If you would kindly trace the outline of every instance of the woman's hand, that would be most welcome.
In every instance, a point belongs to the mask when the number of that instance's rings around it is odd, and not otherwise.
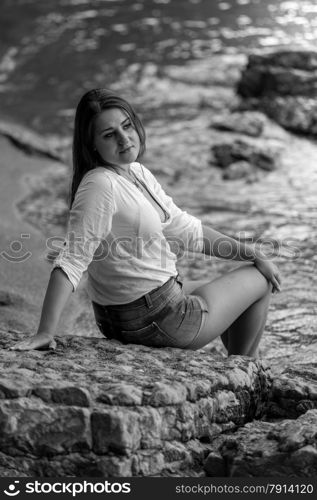
[[[43,304],[40,322],[36,335],[27,338],[14,344],[9,350],[21,350],[21,351],[37,349],[56,349],[56,344],[54,337],[58,323],[64,307],[73,289],[73,286],[64,272],[60,268],[56,268],[52,271]]]
[[[56,343],[51,334],[45,333],[38,333],[38,334],[18,342],[9,348],[11,350],[21,350],[21,351],[37,349],[56,349]]]
[[[277,266],[273,262],[269,260],[265,257],[256,257],[254,263],[256,267],[263,275],[273,286],[272,293],[279,292],[281,291],[281,277]]]

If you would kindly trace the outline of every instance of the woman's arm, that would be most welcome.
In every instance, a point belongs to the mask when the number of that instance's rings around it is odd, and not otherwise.
[[[242,243],[235,239],[213,229],[205,225],[202,225],[203,233],[203,248],[202,253],[209,255],[231,260],[248,261],[254,262],[256,257],[256,250],[253,246]]]
[[[84,272],[94,258],[94,254],[103,238],[110,232],[112,224],[112,217],[115,210],[113,200],[113,190],[111,178],[102,170],[95,169],[89,172],[79,186],[70,212],[65,243],[54,262],[54,269],[51,274],[43,304],[41,317],[37,333],[33,336],[14,345],[11,349],[20,350],[28,350],[49,347],[56,343],[53,340],[61,314],[72,291],[76,289]]]
[[[73,287],[66,274],[59,268],[55,268],[51,274],[44,300],[42,310],[40,321],[37,333],[33,336],[19,342],[10,348],[13,350],[28,350],[49,347],[54,345],[54,336],[63,310],[68,300],[73,289]]]
[[[211,228],[205,225],[202,225],[203,233],[203,246],[202,253],[213,256],[230,260],[245,261],[251,261],[273,286],[273,291],[280,291],[281,279],[277,266],[264,254],[253,245],[249,245],[238,241]]]

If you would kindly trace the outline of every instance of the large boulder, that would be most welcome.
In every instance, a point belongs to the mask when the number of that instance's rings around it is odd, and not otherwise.
[[[244,134],[253,137],[258,137],[262,134],[267,121],[268,121],[264,114],[260,112],[252,111],[247,111],[242,113],[240,112],[234,112],[229,114],[217,115],[211,119],[211,127],[221,130]]]
[[[284,51],[275,53],[262,55],[250,55],[247,65],[243,72],[237,88],[239,94],[244,97],[258,97],[280,95],[297,95],[316,96],[317,88],[317,67],[307,56],[316,57],[316,53],[309,53]],[[300,59],[303,54],[303,60]]]
[[[281,151],[281,149],[276,147],[269,147],[268,145],[258,144],[242,139],[234,139],[233,141],[214,144],[211,148],[213,154],[214,160],[218,166],[225,169],[235,162],[245,161],[256,167],[266,171],[270,171],[274,170],[278,167]]]
[[[315,366],[308,364],[307,366],[293,367],[286,368],[278,377],[274,379],[272,386],[272,391],[270,397],[270,402],[268,408],[268,414],[270,418],[296,418],[300,415],[311,409],[317,409],[317,375]]]
[[[5,348],[18,338],[17,334],[3,332],[1,338],[0,363],[0,471],[2,476],[125,476],[204,475],[203,463],[210,450],[210,441],[217,435],[243,426],[246,422],[261,418],[265,414],[272,383],[270,371],[263,362],[238,356],[225,359],[206,352],[166,348],[156,349],[97,338],[67,337],[57,338],[57,350],[24,352],[9,351]]]
[[[18,124],[0,120],[0,134],[6,137],[18,148],[24,152],[31,155],[33,154],[42,156],[56,160],[59,160],[63,162],[67,159],[66,148],[69,148],[70,142],[68,138],[64,140],[46,137],[46,138],[29,129]]]
[[[271,118],[275,120],[284,127],[295,132],[313,135],[317,135],[317,51],[299,50],[284,50],[266,54],[250,55],[247,66],[243,71],[241,78],[237,86],[237,92],[244,100],[241,109],[256,109],[264,112]]]
[[[249,476],[284,477],[288,476],[305,477],[315,477],[317,472],[317,379],[315,365],[310,365],[287,368],[274,377],[268,402],[267,412],[263,420],[254,420],[241,427],[234,433],[221,434],[215,437],[212,443],[212,450],[205,461],[204,468],[207,476],[216,477],[220,475],[245,477]]]
[[[2,476],[38,476],[42,477],[71,476],[109,477],[146,476],[263,475],[268,458],[264,453],[262,462],[257,458],[258,467],[252,468],[252,460],[246,460],[248,449],[253,457],[259,457],[258,446],[273,435],[275,464],[283,459],[279,475],[306,475],[307,471],[314,471],[315,465],[310,465],[316,454],[316,420],[314,412],[305,413],[311,400],[310,408],[315,407],[316,395],[313,377],[308,390],[298,375],[298,390],[291,393],[286,382],[287,374],[274,377],[263,361],[245,357],[235,356],[225,359],[209,352],[127,345],[101,338],[63,337],[57,339],[57,350],[22,352],[6,350],[20,335],[3,331],[0,340],[0,471]],[[283,414],[291,405],[291,399],[296,407],[293,420],[284,420]],[[306,457],[307,467],[294,468],[300,457]],[[288,446],[294,431],[300,437],[293,446]],[[261,421],[271,415],[271,422]],[[307,371],[305,377],[310,379]]]
[[[316,477],[317,471],[317,447],[316,443],[317,433],[317,410],[310,410],[295,420],[285,420],[277,422],[255,421],[249,423],[230,436],[221,436],[222,442],[215,451],[211,452],[205,463],[205,470],[208,476],[218,476],[222,468],[224,475],[234,477],[248,477],[252,476],[273,477]]]

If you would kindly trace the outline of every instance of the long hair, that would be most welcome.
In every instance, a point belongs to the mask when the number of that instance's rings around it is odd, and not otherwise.
[[[145,132],[141,121],[130,104],[124,99],[107,89],[101,88],[91,90],[84,94],[78,104],[75,117],[73,141],[73,173],[70,194],[70,207],[71,207],[79,185],[84,175],[98,165],[107,165],[102,159],[94,147],[94,121],[96,116],[106,109],[113,108],[120,108],[126,112],[138,134],[140,141],[140,150],[138,156],[139,159],[145,152]]]

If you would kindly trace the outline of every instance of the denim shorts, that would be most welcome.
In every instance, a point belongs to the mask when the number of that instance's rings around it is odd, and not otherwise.
[[[168,347],[189,348],[198,337],[208,313],[208,308],[204,299],[196,295],[184,295],[182,282],[178,276],[173,276],[167,282],[136,300],[127,304],[105,306],[92,302],[97,325],[101,332],[108,338],[113,338],[125,343],[141,344],[146,346],[159,347]]]

